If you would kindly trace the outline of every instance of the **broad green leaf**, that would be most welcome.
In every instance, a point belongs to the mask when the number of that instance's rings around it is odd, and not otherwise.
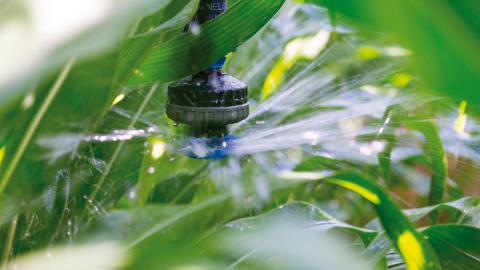
[[[434,211],[445,210],[454,210],[458,212],[457,220],[451,220],[451,222],[466,222],[467,224],[475,217],[477,208],[480,204],[480,197],[466,197],[455,201],[444,203],[439,204],[432,206],[422,208],[412,209],[408,209],[404,210],[404,214],[413,222],[417,221]]]
[[[226,235],[218,240],[216,248],[221,250],[223,254],[230,255],[234,255],[237,259],[230,264],[229,269],[277,269],[282,270],[297,269],[301,270],[314,269],[334,269],[338,270],[361,269],[374,269],[366,262],[358,260],[355,255],[355,246],[345,242],[341,236],[335,235],[322,234],[315,231],[315,229],[308,229],[301,225],[302,221],[297,219],[300,217],[294,215],[290,217],[286,216],[277,221],[272,218],[271,223],[261,224],[242,232],[243,231],[226,232]]]
[[[387,266],[387,255],[392,246],[388,236],[386,236],[384,232],[378,233],[378,234],[361,254],[361,258],[363,258],[377,265],[379,269],[385,269]]]
[[[96,241],[100,239],[119,241],[123,246],[123,252],[130,258],[124,269],[167,269],[189,265],[204,265],[211,261],[214,265],[223,261],[210,258],[210,248],[201,243],[205,238],[228,220],[233,218],[238,214],[231,206],[228,195],[217,194],[204,201],[188,205],[176,206],[161,204],[153,205],[122,211],[114,211],[99,218],[92,224],[87,237],[82,240],[87,242]],[[206,269],[218,269],[210,265]]]
[[[462,225],[452,225],[442,225],[429,227],[422,231],[440,258],[443,269],[455,270],[476,269],[480,269],[480,229],[478,228]]]
[[[336,174],[330,177],[317,180],[334,184],[350,190],[358,194],[369,201],[374,207],[387,236],[407,263],[409,269],[441,269],[436,255],[432,248],[415,229],[389,196],[379,185],[366,177],[356,173],[345,172]],[[311,174],[312,179],[314,174]]]
[[[174,238],[181,234],[183,229],[196,223],[199,229],[194,233],[203,234],[200,225],[211,226],[208,219],[200,220],[210,215],[215,219],[224,216],[230,218],[234,213],[229,206],[229,196],[225,194],[218,194],[205,201],[195,203],[190,205],[176,206],[159,204],[146,206],[141,208],[119,211],[114,211],[98,218],[90,229],[93,235],[103,239],[116,240],[125,244],[129,250],[149,239],[157,237]],[[171,231],[170,235],[164,235],[163,230]]]
[[[226,13],[213,20],[208,22],[201,27],[200,34],[190,33],[186,33],[178,37],[168,41],[152,49],[144,58],[140,59],[138,67],[134,69],[133,74],[129,74],[130,70],[120,66],[119,70],[120,78],[128,78],[128,86],[151,83],[159,81],[166,82],[181,78],[199,71],[205,68],[222,56],[233,51],[242,43],[251,37],[263,27],[277,12],[283,4],[285,0],[241,0],[232,5]]]
[[[236,220],[227,224],[226,227],[230,230],[241,232],[251,230],[257,227],[268,224],[271,222],[288,223],[294,223],[319,232],[324,232],[332,230],[338,230],[356,234],[367,246],[376,235],[375,231],[353,226],[338,220],[314,205],[302,202],[291,202],[263,214],[257,216]]]
[[[448,220],[446,216],[444,221],[450,223],[460,223],[468,225],[478,226],[479,224],[475,222],[475,217],[479,214],[480,198],[478,197],[467,197],[454,201],[448,202],[426,207],[406,209],[402,211],[408,218],[412,222],[416,222],[429,215],[433,212],[437,212],[437,216],[442,212],[440,211],[449,210]],[[380,229],[379,219],[374,219],[365,227],[375,229]]]
[[[116,81],[119,87],[123,87],[134,74],[138,72],[138,67],[158,45],[180,34],[188,22],[189,22],[196,12],[199,0],[177,0],[170,3],[167,7],[169,9],[161,9],[154,14],[142,20],[138,26],[137,33],[146,31],[155,25],[156,30],[143,34],[139,34],[129,38],[124,41],[121,46],[119,59],[116,72]]]
[[[147,202],[154,203],[184,203],[191,202],[199,185],[208,177],[209,163],[202,160],[195,160],[188,157],[167,153],[164,158],[154,159],[149,152],[144,158],[140,176],[137,187],[137,201],[138,205],[142,205]]]
[[[440,262],[445,269],[475,269],[466,266],[470,260],[464,258],[459,260],[456,268],[451,268],[454,259],[451,257],[458,252],[462,253],[468,258],[470,257],[465,250],[458,248],[456,243],[463,242],[471,243],[472,247],[477,246],[480,239],[478,236],[478,229],[469,226],[457,224],[449,225],[438,225],[430,227],[422,231],[422,235],[428,236],[426,238],[440,257]],[[452,208],[463,213],[468,217],[480,202],[479,198],[465,198],[460,200],[429,207],[414,209],[409,209],[402,211],[408,216],[411,221],[415,221],[427,215],[432,211],[447,208]],[[387,254],[391,247],[386,236],[382,233],[375,238],[362,255],[366,258],[376,262],[381,261],[381,258]],[[459,237],[450,244],[444,243],[439,244],[440,240],[430,237],[430,234],[437,233],[449,235],[449,231],[458,232],[458,234],[450,233],[450,237]],[[399,255],[389,254],[388,256],[390,265],[389,269],[405,268],[404,262],[399,258],[394,257]],[[448,253],[444,250],[451,248]],[[475,262],[480,264],[480,259]],[[472,235],[467,236],[470,232]],[[443,250],[439,252],[439,248]],[[371,228],[371,225],[366,226]],[[442,251],[445,256],[442,256]],[[466,228],[464,232],[463,228]],[[460,234],[466,234],[461,236]]]
[[[189,8],[190,5],[197,7],[198,1],[188,0],[179,1],[165,0],[164,3],[165,8],[160,8],[154,13],[144,17],[138,24],[135,31],[135,35],[139,35],[144,34],[148,32],[159,32],[159,31],[172,26],[173,24],[169,23],[165,24],[165,22],[172,22],[175,17],[180,15],[187,11],[186,14],[190,13]],[[191,15],[186,16],[191,18]],[[177,27],[182,27],[178,25]],[[179,16],[182,17],[183,15]]]
[[[252,224],[245,224],[250,219],[243,219],[230,223],[224,227],[220,225],[233,215],[230,209],[225,209],[227,201],[222,199],[212,204],[212,200],[200,203],[196,206],[177,206],[153,205],[140,209],[113,212],[99,219],[92,228],[96,239],[108,240],[114,238],[126,244],[125,254],[129,259],[125,269],[149,269],[190,267],[212,269],[224,269],[228,268],[243,269],[308,269],[314,267],[322,267],[338,269],[351,269],[355,264],[358,269],[368,269],[364,264],[355,260],[353,254],[344,248],[339,248],[345,243],[318,233],[322,214],[317,208],[306,204],[294,203],[269,216],[252,217]],[[361,233],[373,233],[347,225],[346,230],[353,228]],[[264,259],[267,253],[270,259],[266,265]],[[335,251],[335,257],[325,251]],[[141,236],[149,231],[147,239]]]
[[[437,256],[430,246],[415,229],[390,198],[377,184],[365,177],[352,173],[345,173],[336,175],[326,179],[326,181],[349,189],[357,193],[372,203],[386,233],[407,264],[409,270],[421,269],[441,269]]]

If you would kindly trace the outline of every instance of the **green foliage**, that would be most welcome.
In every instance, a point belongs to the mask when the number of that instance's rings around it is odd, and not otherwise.
[[[352,190],[371,202],[375,208],[386,234],[390,239],[407,264],[408,269],[440,269],[439,259],[432,248],[413,227],[391,200],[387,194],[378,186],[372,181],[367,179],[361,175],[349,173],[341,173],[326,181],[346,188]]]
[[[480,7],[476,0],[456,1],[445,0],[413,1],[398,1],[350,0],[346,1],[326,0],[308,0],[304,2],[310,2],[328,7],[331,11],[340,13],[360,23],[365,27],[390,33],[415,53],[415,65],[422,74],[430,87],[459,100],[466,100],[475,105],[477,110],[480,104],[478,99],[479,75],[480,64],[477,60],[480,49],[480,20],[476,14],[480,11]]]
[[[0,88],[0,250],[4,269],[63,269],[65,264],[94,269],[480,269],[480,199],[477,195],[480,129],[474,116],[467,115],[464,104],[455,112],[456,103],[426,94],[421,83],[478,106],[478,64],[476,60],[479,21],[472,15],[480,6],[471,1],[429,1],[423,2],[243,0],[229,1],[229,12],[201,26],[198,33],[182,32],[195,13],[200,0],[147,0],[107,17],[69,41],[58,45],[58,54],[37,71],[37,83],[24,79],[20,83]],[[186,140],[183,127],[177,127],[164,115],[167,83],[198,71],[213,61],[238,48],[228,62],[227,70],[250,84],[252,117],[232,127],[232,131],[240,136],[230,157],[223,160],[197,160],[182,155]],[[294,56],[267,100],[262,97],[262,85],[280,60],[291,52]],[[415,53],[410,57],[394,40],[398,40]],[[359,32],[350,22],[358,22],[370,31]],[[323,32],[321,45],[312,43]],[[391,38],[370,29],[392,34]],[[33,73],[27,72],[18,78],[24,78]]]
[[[423,233],[428,239],[435,251],[442,259],[442,265],[443,269],[474,269],[478,266],[478,262],[480,258],[480,255],[477,244],[480,239],[480,229],[474,227],[457,225],[442,225],[430,227],[424,230]],[[465,239],[475,239],[472,241],[465,241]]]

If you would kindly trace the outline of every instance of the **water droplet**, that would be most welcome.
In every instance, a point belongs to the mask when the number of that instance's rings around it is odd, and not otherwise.
[[[25,109],[25,110],[29,108],[34,104],[35,100],[35,95],[32,93],[28,93],[23,100],[22,105],[23,109]]]
[[[196,22],[192,22],[190,25],[190,32],[194,35],[199,35],[201,32],[201,26],[200,24]]]

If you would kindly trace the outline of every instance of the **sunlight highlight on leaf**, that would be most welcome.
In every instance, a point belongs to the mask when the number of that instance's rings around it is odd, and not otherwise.
[[[411,54],[413,53],[409,50],[401,47],[387,47],[383,49],[383,52],[387,55],[391,57],[405,57],[413,55]]]
[[[468,137],[469,135],[465,130],[467,120],[468,116],[465,111],[466,111],[467,105],[468,104],[466,101],[462,101],[459,106],[458,111],[458,116],[454,123],[454,129],[459,135]]]
[[[114,106],[121,102],[125,97],[125,94],[121,94],[117,96],[114,100],[112,104],[112,106]]]
[[[126,260],[125,255],[121,253],[121,248],[118,244],[111,242],[106,242],[102,243],[80,246],[70,246],[41,251],[36,252],[18,259],[6,269],[53,269],[70,269],[74,270],[79,269],[117,269],[123,266]]]
[[[5,146],[2,146],[0,149],[0,166],[2,165],[4,157],[5,157]]]
[[[419,270],[424,269],[425,263],[425,258],[423,254],[423,250],[420,244],[412,233],[408,231],[403,232],[398,238],[398,246],[400,250],[404,257],[404,259],[407,265],[407,270]]]
[[[294,180],[315,180],[324,178],[330,176],[328,172],[302,172],[288,171],[284,171],[279,174],[279,178]]]
[[[312,36],[294,39],[286,45],[282,55],[277,62],[268,75],[263,86],[262,93],[262,99],[265,99],[272,95],[277,88],[282,84],[284,74],[290,70],[297,61],[301,59],[312,60],[318,56],[325,48],[330,38],[330,32],[322,28],[316,35]]]
[[[394,75],[393,75],[390,81],[391,81],[392,85],[393,85],[399,88],[403,88],[407,87],[412,80],[412,76],[410,74],[404,73],[398,73]]]
[[[361,60],[371,60],[376,59],[382,56],[382,52],[378,49],[373,47],[365,46],[358,48],[356,53],[357,57]]]
[[[157,160],[159,159],[165,154],[166,150],[166,144],[164,140],[156,138],[153,139],[152,138],[150,142],[151,146],[151,152],[150,154],[152,159]]]

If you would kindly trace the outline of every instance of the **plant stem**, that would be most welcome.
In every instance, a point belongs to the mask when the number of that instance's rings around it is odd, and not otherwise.
[[[17,226],[18,220],[18,216],[17,214],[11,222],[8,231],[7,239],[2,258],[2,268],[3,270],[7,270],[8,265],[11,251]]]

